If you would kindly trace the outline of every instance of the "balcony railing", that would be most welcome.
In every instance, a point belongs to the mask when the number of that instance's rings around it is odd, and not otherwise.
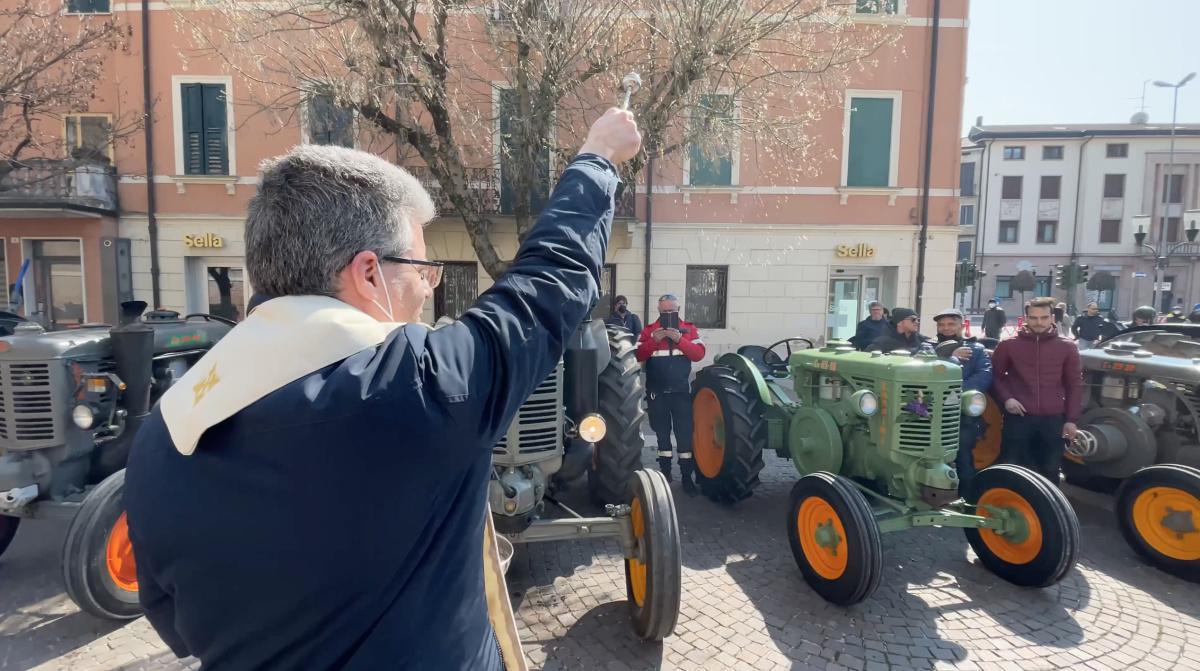
[[[104,211],[113,214],[117,209],[117,182],[115,168],[105,163],[71,160],[27,160],[0,178],[0,209],[27,209],[61,208]]]
[[[470,202],[479,212],[489,215],[512,215],[511,198],[506,197],[501,177],[501,171],[494,168],[467,168],[467,185]],[[457,209],[427,166],[404,166],[408,171],[416,177],[432,198],[440,214],[455,214]],[[633,218],[635,210],[634,190],[627,185],[617,201],[615,214],[616,218]],[[559,173],[555,172],[550,175],[551,184],[557,183]]]

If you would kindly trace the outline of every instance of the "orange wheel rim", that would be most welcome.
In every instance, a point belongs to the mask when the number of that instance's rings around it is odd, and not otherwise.
[[[697,394],[693,404],[694,425],[693,436],[693,456],[697,467],[704,476],[711,479],[719,475],[723,464],[725,451],[725,431],[723,414],[720,402],[716,395],[711,389],[703,388]]]
[[[1172,559],[1183,561],[1200,561],[1200,532],[1197,525],[1200,521],[1200,499],[1187,491],[1171,487],[1151,487],[1140,493],[1133,502],[1132,519],[1139,536],[1156,551]]]
[[[986,547],[1000,559],[1010,564],[1019,565],[1026,564],[1033,561],[1041,551],[1043,543],[1042,530],[1039,519],[1030,503],[1015,491],[1005,488],[992,488],[981,494],[977,503],[977,514],[987,517],[993,515],[992,510],[996,509],[1017,515],[1023,519],[1026,526],[1026,533],[1021,537],[1011,537],[998,533],[992,529],[980,529],[979,533]]]
[[[810,496],[801,503],[796,519],[797,529],[802,548],[808,563],[819,576],[828,580],[836,580],[844,574],[848,563],[846,533],[843,525],[837,513],[827,501],[816,496]]]
[[[987,406],[982,418],[987,427],[985,431],[980,434],[972,452],[973,461],[976,469],[981,470],[996,463],[999,457],[1001,446],[1003,415],[1000,405],[989,394]]]
[[[138,585],[135,560],[132,545],[130,540],[126,513],[122,512],[110,531],[106,545],[106,564],[110,577],[117,586],[124,590],[134,592],[138,591]]]
[[[639,608],[644,604],[647,589],[647,566],[637,558],[628,558],[626,562],[634,602]],[[632,501],[630,515],[635,540],[642,541],[639,545],[644,546],[645,527],[641,503],[639,499],[635,497]]]

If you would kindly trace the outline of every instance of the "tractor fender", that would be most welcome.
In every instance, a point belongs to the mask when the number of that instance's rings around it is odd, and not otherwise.
[[[717,365],[725,366],[735,371],[739,378],[751,382],[749,386],[757,392],[760,401],[767,407],[773,407],[774,403],[766,382],[758,368],[747,358],[735,353],[726,353],[716,358],[714,362]]]

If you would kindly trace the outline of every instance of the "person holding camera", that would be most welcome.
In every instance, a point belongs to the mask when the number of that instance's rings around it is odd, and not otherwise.
[[[678,298],[672,294],[665,294],[658,301],[659,319],[642,330],[637,350],[637,359],[645,364],[650,425],[658,440],[658,463],[667,480],[671,482],[672,450],[671,435],[674,431],[684,491],[690,495],[696,494],[692,448],[693,423],[690,384],[692,363],[700,361],[705,355],[705,347],[696,327],[680,318]]]

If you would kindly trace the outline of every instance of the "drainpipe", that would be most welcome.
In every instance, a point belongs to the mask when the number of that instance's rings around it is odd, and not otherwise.
[[[1081,193],[1084,175],[1082,169],[1085,146],[1093,139],[1093,136],[1088,136],[1080,146],[1080,150],[1077,168],[1077,184],[1074,209],[1075,207],[1070,260],[1073,263],[1077,257],[1077,241],[1080,228],[1080,207]],[[1074,313],[1076,308],[1074,302],[1075,292],[1073,287],[1067,297],[1068,312]]]
[[[940,10],[941,0],[934,0],[930,44],[931,51],[929,73],[929,82],[927,98],[927,108],[921,202],[920,211],[920,225],[916,287],[916,295],[914,309],[917,313],[921,314],[925,276],[925,265],[928,235],[928,209],[933,138],[938,50],[940,27]]]
[[[980,206],[976,219],[976,230],[975,264],[978,269],[983,266],[984,252],[986,245],[986,217],[990,180],[990,153],[993,141],[985,141],[982,154],[981,167],[983,171],[980,176]],[[983,281],[979,280],[974,292],[974,306],[976,313],[981,307],[982,287]]]
[[[646,175],[645,220],[645,233],[644,244],[645,248],[644,261],[644,296],[643,319],[650,320],[650,289],[651,267],[652,231],[652,201],[655,159],[652,153],[647,161]],[[648,320],[642,323],[650,323]]]
[[[148,232],[150,249],[150,268],[152,291],[152,305],[156,308],[162,307],[159,274],[158,231],[156,216],[156,198],[154,182],[153,121],[152,112],[150,50],[150,15],[149,0],[141,0],[141,19],[142,27],[141,44],[143,81],[144,137],[146,174]]]

